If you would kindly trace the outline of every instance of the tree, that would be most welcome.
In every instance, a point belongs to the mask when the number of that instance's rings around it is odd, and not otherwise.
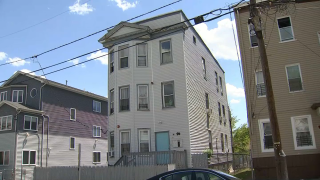
[[[236,128],[233,132],[233,142],[234,152],[237,153],[249,153],[250,149],[250,140],[249,129],[247,125],[248,124],[242,124],[240,127]]]
[[[236,123],[239,122],[239,118],[238,120],[237,116],[232,115],[232,112],[231,114],[231,121],[232,119],[231,124],[232,128],[232,132],[234,132],[235,129],[236,131]]]

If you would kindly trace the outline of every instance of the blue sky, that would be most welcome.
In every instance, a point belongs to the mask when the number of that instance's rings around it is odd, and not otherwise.
[[[113,25],[164,5],[173,2],[172,0],[156,1],[152,0],[92,0],[88,1],[62,0],[58,1],[54,0],[33,0],[29,1],[11,0],[0,0],[0,20],[1,24],[0,33],[0,64],[35,55],[52,48],[79,38]],[[233,113],[240,119],[239,125],[247,122],[245,98],[242,85],[232,31],[232,25],[229,15],[214,21],[198,25],[195,27],[206,43],[225,71],[228,95],[229,102]],[[105,96],[108,95],[107,85],[108,69],[107,57],[93,61],[56,73],[47,76],[48,79],[63,83],[68,79],[68,85],[81,89]],[[36,61],[29,60],[11,64],[4,66],[0,66],[0,81],[7,79],[16,71],[21,70],[27,71],[39,69],[40,67],[37,61],[44,67],[66,60],[91,51],[96,50],[103,47],[97,40],[105,33],[100,33],[76,43],[38,57]],[[189,18],[208,12],[211,10],[226,6],[231,3],[238,2],[235,0],[222,0],[218,1],[206,0],[185,0],[142,17],[136,20],[147,18],[175,10],[182,9]],[[86,60],[87,58],[94,57],[107,53],[108,51],[104,50],[43,71],[46,73]],[[43,21],[59,14],[60,15],[45,22],[20,32],[8,36],[7,35]],[[42,75],[41,70],[35,75]]]

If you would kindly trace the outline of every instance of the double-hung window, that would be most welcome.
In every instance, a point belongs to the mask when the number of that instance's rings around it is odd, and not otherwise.
[[[252,47],[257,47],[258,45],[258,43],[255,31],[254,26],[251,22],[248,26],[249,33],[250,39],[251,48]]]
[[[225,135],[225,144],[226,152],[228,152],[228,138],[226,133]]]
[[[173,62],[172,57],[171,42],[171,40],[165,40],[160,42],[161,59],[161,64],[164,64]]]
[[[110,91],[110,115],[114,113],[114,89],[113,89],[111,90]]]
[[[22,155],[22,162],[23,160],[22,164],[25,165],[36,165],[36,154],[37,154],[35,150],[23,150]]]
[[[95,112],[99,112],[100,114],[101,110],[101,102],[93,100],[93,111]]]
[[[222,132],[221,135],[221,151],[224,152],[225,151],[224,142],[224,137]]]
[[[263,72],[261,71],[257,71],[256,74],[256,85],[257,93],[258,97],[264,96],[266,95],[266,91],[264,81]]]
[[[300,65],[299,64],[295,64],[293,65],[287,65],[286,68],[287,77],[289,86],[289,90],[290,92],[301,91],[303,90],[303,83],[301,75]]]
[[[25,115],[24,118],[24,130],[28,130],[37,131],[38,129],[38,117],[31,116]]]
[[[148,105],[148,85],[138,85],[138,109],[141,110],[147,110],[149,108]]]
[[[23,102],[23,90],[13,90],[12,95],[12,102],[24,103]]]
[[[221,116],[221,106],[219,101],[218,103],[218,111],[220,118]]]
[[[120,98],[119,103],[120,111],[125,111],[129,110],[130,97],[129,94],[130,93],[129,88],[128,86],[124,87],[121,87],[119,93],[120,91],[119,97],[120,95],[119,100]]]
[[[305,115],[303,116],[291,117],[291,120],[293,132],[293,136],[295,148],[296,150],[309,149],[314,149],[316,148],[315,143],[315,139],[312,122],[311,115]]]
[[[206,109],[209,109],[209,97],[208,93],[205,93]]]
[[[202,58],[203,74],[204,79],[207,79],[206,72],[206,62],[204,58]]]
[[[0,95],[0,101],[8,100],[7,99],[7,91],[3,91],[5,92],[1,92]]]
[[[129,67],[129,63],[128,59],[129,55],[129,46],[127,43],[126,45],[120,46],[119,47],[119,53],[118,53],[119,55],[120,69],[124,68],[128,68]]]
[[[5,165],[9,165],[9,160],[10,154],[9,156],[10,152],[11,151],[0,151],[0,166]]]
[[[93,164],[97,164],[101,163],[101,152],[99,151],[93,151]]]
[[[218,75],[216,71],[215,72],[215,76],[216,86],[218,86]]]
[[[147,67],[147,44],[138,44],[137,47],[137,67]]]
[[[120,137],[121,151],[121,155],[128,153],[130,153],[130,141],[131,143],[130,136],[130,132],[128,131],[124,131],[120,132]]]
[[[114,72],[114,53],[112,50],[110,53],[110,57],[109,55],[110,59],[110,73]]]
[[[280,40],[283,41],[293,40],[294,39],[294,35],[293,31],[290,17],[285,17],[277,20],[278,24],[279,32],[280,36]]]
[[[115,142],[114,131],[112,132],[110,132],[110,157],[114,157],[114,152]]]
[[[150,150],[150,130],[146,129],[140,129],[139,132],[139,152],[149,152]]]
[[[9,130],[13,129],[12,128],[12,116],[2,116],[4,117],[0,117],[0,131]]]
[[[101,126],[97,126],[93,125],[93,137],[101,137]]]
[[[163,107],[167,108],[168,107],[173,107],[175,106],[174,87],[174,82],[172,81],[170,82],[166,82],[162,83],[162,93]]]
[[[70,120],[76,121],[76,109],[74,108],[70,108]]]
[[[75,137],[70,137],[70,149],[75,149]]]
[[[221,82],[223,82],[221,77],[219,76],[220,83],[220,87],[221,95],[223,95],[223,83]]]
[[[273,142],[271,126],[269,119],[260,119],[259,122],[260,140],[261,144],[261,148],[262,152],[273,152]]]
[[[226,106],[222,105],[222,109],[223,117],[225,117],[226,116],[225,111],[225,107]]]

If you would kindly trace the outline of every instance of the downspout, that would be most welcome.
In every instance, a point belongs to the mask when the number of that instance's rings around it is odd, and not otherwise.
[[[48,115],[44,115],[42,116],[47,118],[47,143],[46,158],[46,167],[48,167],[48,161],[49,149],[48,145],[49,139],[49,125],[50,117]],[[44,128],[44,125],[43,126]]]
[[[16,115],[15,118],[15,144],[14,148],[15,146],[14,157],[14,175],[16,172],[16,163],[17,149],[17,127],[18,115],[20,114],[21,110],[18,110]]]
[[[40,91],[39,104],[39,110],[42,110],[42,88],[47,84],[45,83],[40,87]]]
[[[42,120],[42,131],[41,146],[41,167],[43,167],[43,145],[44,129],[44,123],[45,115],[42,115],[43,119]],[[40,88],[39,103],[39,110],[42,110],[42,89],[46,84],[45,82]]]

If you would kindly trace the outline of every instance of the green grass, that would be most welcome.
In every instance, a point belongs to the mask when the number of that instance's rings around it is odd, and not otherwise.
[[[251,169],[245,169],[245,170],[238,172],[234,175],[236,177],[241,179],[242,180],[251,180]]]

